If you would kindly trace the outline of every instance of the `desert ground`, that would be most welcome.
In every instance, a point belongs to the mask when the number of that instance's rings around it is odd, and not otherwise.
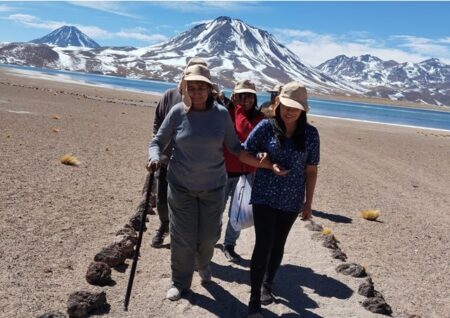
[[[24,77],[0,67],[0,317],[35,317],[53,311],[65,312],[67,299],[71,293],[80,290],[105,291],[109,308],[92,316],[119,317],[245,317],[249,293],[249,265],[254,239],[253,229],[243,230],[236,249],[244,258],[240,264],[229,263],[222,254],[219,241],[212,262],[213,282],[202,286],[196,272],[191,290],[178,303],[164,300],[170,281],[169,248],[154,249],[149,244],[159,222],[156,216],[151,215],[145,232],[128,312],[122,310],[131,261],[123,269],[113,271],[114,286],[90,286],[85,279],[86,270],[96,254],[113,241],[116,232],[126,224],[139,202],[146,175],[147,145],[151,138],[153,117],[158,95],[73,84],[58,79],[48,80]],[[321,138],[321,162],[313,206],[313,221],[332,229],[350,262],[363,265],[397,317],[414,314],[426,318],[450,318],[450,132],[363,123],[310,116],[309,121],[318,128]],[[330,253],[305,227],[306,223],[298,219],[287,241],[283,263],[275,282],[276,303],[264,307],[264,317],[341,318],[363,318],[382,317],[365,310],[360,304],[365,298],[356,292],[363,279],[339,274],[335,269],[342,261],[331,258]],[[374,222],[361,219],[359,211],[378,208],[382,215]],[[80,166],[61,165],[59,158],[68,152],[80,159]]]

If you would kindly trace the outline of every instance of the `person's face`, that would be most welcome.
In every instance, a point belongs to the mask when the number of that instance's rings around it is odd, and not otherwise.
[[[210,87],[208,83],[200,81],[188,81],[187,84],[187,90],[192,102],[192,106],[195,108],[204,108],[206,104],[207,98],[208,100],[208,95],[210,91]]]
[[[255,95],[252,93],[241,93],[239,94],[240,104],[244,107],[245,111],[249,111],[253,106],[255,102]]]
[[[296,108],[284,106],[285,105],[281,104],[279,105],[280,109],[280,114],[281,118],[286,126],[294,124],[297,122],[302,112],[302,110]]]

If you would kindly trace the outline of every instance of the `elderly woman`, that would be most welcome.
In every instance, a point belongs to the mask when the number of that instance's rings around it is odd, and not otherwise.
[[[301,211],[303,220],[311,218],[313,196],[317,177],[317,167],[320,158],[319,149],[319,135],[316,128],[307,123],[306,111],[308,111],[307,94],[305,87],[297,82],[292,82],[285,85],[276,100],[275,117],[271,119],[266,119],[259,123],[250,134],[244,144],[245,151],[241,152],[240,159],[244,162],[252,164],[257,153],[264,153],[267,157],[261,164],[262,169],[257,169],[252,190],[251,199],[253,206],[253,211],[255,235],[255,244],[252,256],[250,273],[251,285],[251,293],[249,305],[249,317],[262,317],[261,310],[261,304],[270,304],[273,300],[272,287],[275,275],[282,261],[286,239],[292,226]]]
[[[224,161],[223,148],[224,143],[230,151],[237,156],[241,150],[241,146],[234,130],[233,124],[226,108],[217,104],[213,99],[211,78],[208,68],[202,65],[195,65],[187,68],[180,86],[182,90],[182,102],[174,106],[167,115],[149,147],[149,159],[148,170],[155,171],[160,167],[160,156],[165,147],[173,142],[173,149],[167,172],[169,218],[170,226],[172,284],[167,292],[166,298],[173,301],[181,298],[183,292],[190,289],[195,263],[202,282],[210,282],[211,276],[210,261],[213,255],[214,247],[220,237],[221,219],[224,203],[224,194],[227,177]]]

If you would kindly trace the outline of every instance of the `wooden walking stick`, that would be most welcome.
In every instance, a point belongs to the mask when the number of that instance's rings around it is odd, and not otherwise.
[[[150,203],[150,199],[152,186],[154,179],[154,172],[150,172],[148,178],[148,183],[147,187],[145,200],[144,209],[142,216],[136,248],[134,253],[132,265],[129,278],[125,299],[124,306],[124,310],[127,311],[134,279],[136,269],[139,256],[139,252],[141,244],[147,216]]]

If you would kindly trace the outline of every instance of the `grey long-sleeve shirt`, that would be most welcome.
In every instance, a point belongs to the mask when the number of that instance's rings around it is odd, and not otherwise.
[[[198,191],[212,190],[225,185],[227,177],[224,161],[223,150],[223,143],[233,153],[238,155],[242,148],[234,130],[233,124],[226,108],[215,103],[210,110],[198,111],[191,109],[186,112],[183,103],[179,103],[170,110],[149,146],[149,160],[160,160],[161,152],[169,143],[173,141],[173,152],[169,162],[167,178],[168,182],[191,190]]]
[[[153,136],[157,136],[156,135],[161,125],[171,108],[175,105],[182,101],[182,97],[179,91],[178,87],[172,88],[166,91],[161,98],[158,103],[155,112],[153,127]],[[169,144],[162,152],[161,157],[161,163],[166,166],[168,165],[169,159],[171,155],[172,149],[172,145]]]

